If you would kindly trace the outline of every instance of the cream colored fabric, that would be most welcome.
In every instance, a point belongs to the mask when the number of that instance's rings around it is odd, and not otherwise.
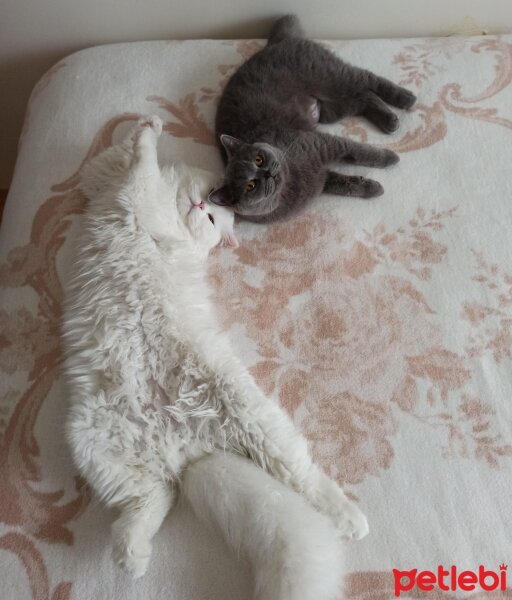
[[[401,116],[401,129],[391,137],[380,133],[365,121],[353,118],[328,130],[399,151],[401,164],[384,171],[352,167],[343,170],[377,178],[385,185],[386,195],[371,201],[326,197],[317,200],[297,220],[273,226],[238,225],[239,250],[218,250],[211,262],[211,278],[220,319],[261,386],[284,405],[311,441],[316,459],[356,497],[368,516],[372,533],[363,541],[347,545],[347,598],[381,600],[393,597],[393,569],[436,569],[438,564],[474,570],[481,564],[494,571],[510,556],[512,493],[512,246],[509,233],[512,214],[512,36],[459,39],[391,40],[329,43],[342,57],[412,88],[420,97],[416,109]],[[0,237],[0,430],[0,597],[15,600],[119,599],[230,600],[250,598],[250,576],[214,536],[203,530],[184,507],[173,511],[157,536],[149,574],[134,584],[114,567],[109,555],[109,525],[114,515],[99,506],[76,476],[61,434],[67,401],[61,378],[58,333],[61,293],[83,201],[76,190],[81,162],[120,138],[138,114],[157,113],[166,121],[160,148],[162,158],[221,170],[212,132],[215,102],[223,84],[239,63],[262,45],[257,41],[224,42],[189,41],[140,43],[99,47],[70,56],[54,67],[36,86],[28,109],[14,180],[9,194]],[[426,598],[456,597],[433,590]],[[478,587],[470,598],[488,598]]]

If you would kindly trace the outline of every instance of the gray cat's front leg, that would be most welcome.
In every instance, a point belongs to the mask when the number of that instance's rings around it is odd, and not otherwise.
[[[399,161],[399,156],[389,149],[378,148],[370,145],[359,143],[349,139],[335,136],[328,134],[315,132],[314,144],[317,148],[324,164],[335,162],[348,162],[359,165],[383,168],[395,164]]]
[[[366,198],[371,198],[382,195],[384,191],[382,186],[379,182],[359,176],[348,176],[332,171],[328,171],[323,190],[324,193],[344,196]]]

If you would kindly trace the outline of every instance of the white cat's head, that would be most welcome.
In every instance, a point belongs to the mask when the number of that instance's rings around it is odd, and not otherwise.
[[[219,184],[220,177],[208,171],[180,164],[173,167],[176,187],[176,206],[179,219],[191,238],[200,250],[207,253],[214,247],[218,245],[237,247],[238,243],[234,233],[234,212],[221,206],[217,206],[207,201],[208,193]]]

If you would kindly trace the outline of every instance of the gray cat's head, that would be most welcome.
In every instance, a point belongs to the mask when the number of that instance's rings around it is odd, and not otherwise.
[[[286,170],[283,153],[278,149],[266,143],[257,143],[249,144],[227,135],[221,135],[220,140],[227,153],[228,161],[224,186],[211,192],[209,198],[212,203],[232,207],[235,212],[241,215],[253,216],[264,215],[274,211],[279,205],[279,197],[285,178]]]

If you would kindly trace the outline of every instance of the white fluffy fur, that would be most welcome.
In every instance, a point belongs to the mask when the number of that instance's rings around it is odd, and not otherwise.
[[[289,489],[245,458],[216,452],[192,465],[184,474],[183,491],[197,516],[206,523],[216,525],[230,546],[250,560],[255,576],[255,599],[260,600],[319,600],[339,597],[342,565],[342,550],[337,533],[330,520],[316,511],[299,495]]]
[[[75,266],[76,273],[68,289],[64,323],[64,339],[67,352],[66,371],[72,397],[67,432],[76,465],[103,501],[122,510],[113,527],[114,558],[136,578],[147,570],[152,539],[172,505],[184,472],[191,465],[183,488],[195,511],[220,525],[227,540],[245,550],[255,565],[258,599],[292,600],[299,597],[298,588],[312,590],[300,598],[333,599],[340,573],[339,550],[324,518],[309,507],[329,517],[344,537],[359,539],[369,531],[364,515],[325,474],[312,463],[306,442],[284,411],[262,393],[234,353],[215,322],[204,271],[209,249],[223,241],[234,246],[233,216],[221,207],[195,207],[218,182],[213,174],[181,165],[159,170],[155,145],[161,132],[161,120],[154,116],[140,121],[131,138],[99,155],[84,168],[81,187],[89,200]],[[218,449],[250,457],[250,461],[224,454]],[[215,226],[209,221],[208,212],[215,218]]]

